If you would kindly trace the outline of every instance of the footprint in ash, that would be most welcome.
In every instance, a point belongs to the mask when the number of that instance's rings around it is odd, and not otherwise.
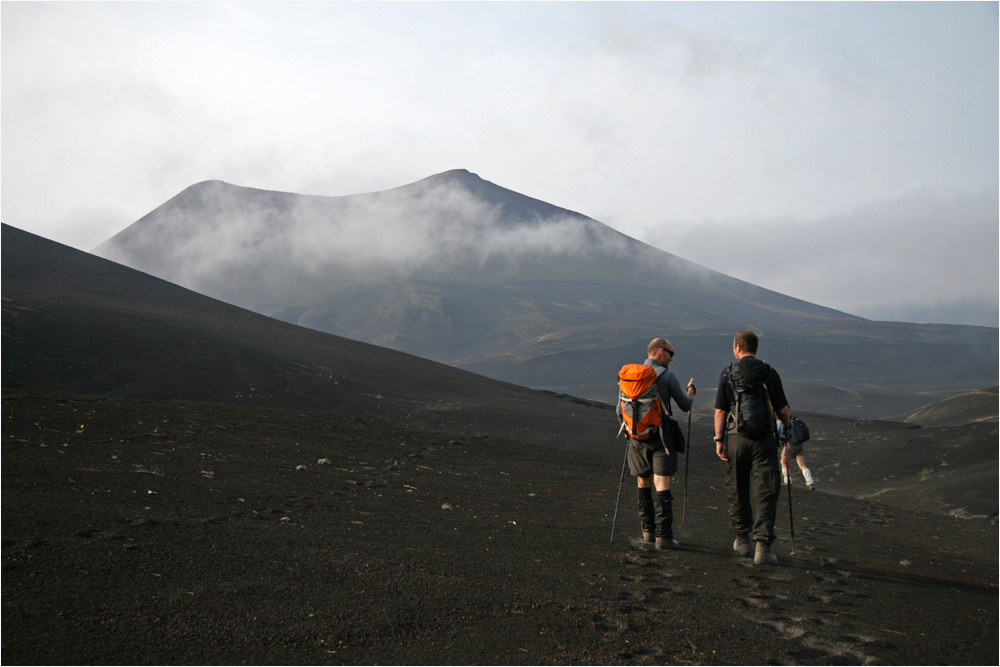
[[[812,569],[779,567],[762,572],[759,568],[734,579],[734,583],[744,594],[736,598],[739,604],[735,611],[745,618],[759,624],[790,643],[785,655],[771,657],[776,663],[827,660],[832,664],[871,664],[876,658],[866,651],[866,646],[875,646],[879,640],[865,633],[863,619],[857,618],[850,611],[865,594],[856,590],[856,581],[849,573],[842,571],[818,572]]]

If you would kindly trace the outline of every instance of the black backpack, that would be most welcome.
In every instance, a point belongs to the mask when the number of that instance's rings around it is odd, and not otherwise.
[[[810,439],[810,435],[809,430],[806,424],[795,416],[790,416],[789,419],[791,426],[791,432],[788,437],[793,444],[801,444]]]
[[[745,437],[758,441],[770,433],[774,433],[776,428],[775,418],[766,384],[766,380],[770,373],[770,367],[762,361],[749,373],[745,373],[749,365],[734,361],[725,371],[733,397],[729,419],[735,419],[737,432]]]

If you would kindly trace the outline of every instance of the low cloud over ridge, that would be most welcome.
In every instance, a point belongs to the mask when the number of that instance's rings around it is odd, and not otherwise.
[[[631,240],[597,222],[538,201],[520,208],[516,192],[513,201],[494,202],[475,191],[486,182],[461,169],[388,191],[344,197],[319,197],[251,189],[214,181],[195,184],[93,252],[200,292],[227,298],[242,286],[225,284],[238,272],[249,275],[269,292],[274,288],[288,296],[289,286],[308,284],[334,289],[343,280],[449,276],[481,277],[486,266],[494,277],[525,278],[520,272],[529,265],[538,268],[559,258],[583,257],[597,248],[606,256],[617,256]]]
[[[998,212],[1000,205],[997,187],[973,193],[940,194],[921,190],[905,197],[873,203],[838,216],[812,221],[794,219],[687,223],[679,221],[640,236],[649,243],[716,270],[795,297],[871,319],[917,322],[943,322],[998,327]]]

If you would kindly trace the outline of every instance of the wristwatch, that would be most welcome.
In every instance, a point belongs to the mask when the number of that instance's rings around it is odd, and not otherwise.
[[[724,442],[724,438],[719,437],[715,437],[714,440],[716,442]]]

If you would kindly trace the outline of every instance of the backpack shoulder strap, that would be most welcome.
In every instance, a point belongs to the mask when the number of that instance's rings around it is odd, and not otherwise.
[[[736,362],[732,362],[724,371],[724,373],[732,392],[732,398],[735,403],[738,391],[737,376],[740,373]]]
[[[729,386],[731,395],[730,408],[726,420],[726,432],[730,431],[734,429],[738,422],[739,398],[739,391],[736,383],[735,372],[738,372],[737,362],[731,362],[723,372]]]
[[[661,413],[672,418],[672,410],[670,404],[670,398],[669,393],[666,397],[660,396],[658,391],[657,395],[662,407]],[[666,368],[661,366],[656,369],[657,377],[657,382],[664,374],[669,374],[669,376],[673,376],[674,374]],[[667,379],[669,382],[669,377]]]
[[[653,369],[657,375],[653,385],[656,390],[656,399],[660,405],[660,411],[661,417],[665,415],[672,418],[668,395],[666,400],[660,395],[657,383],[662,376],[669,371],[667,367],[659,366]],[[661,444],[662,444],[668,456],[670,452],[666,445],[664,434],[664,429],[662,421],[660,425],[657,429]]]

